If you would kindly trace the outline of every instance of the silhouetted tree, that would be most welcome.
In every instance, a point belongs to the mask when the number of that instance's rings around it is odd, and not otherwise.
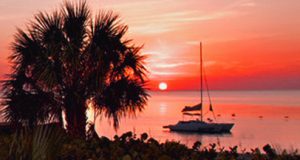
[[[36,15],[30,23],[25,32],[19,28],[12,46],[13,52],[9,59],[13,65],[13,71],[3,83],[4,89],[3,104],[6,106],[3,111],[7,120],[14,123],[27,123],[33,125],[39,122],[43,122],[50,117],[57,119],[62,123],[62,111],[65,111],[65,119],[67,123],[67,129],[70,134],[77,136],[85,136],[87,101],[92,101],[98,113],[102,113],[106,116],[113,119],[114,128],[118,128],[119,117],[137,113],[135,111],[141,111],[146,103],[148,95],[145,89],[145,80],[147,71],[144,66],[144,62],[145,56],[140,54],[141,47],[134,46],[130,40],[123,38],[128,28],[126,25],[120,23],[119,16],[110,11],[106,12],[102,11],[93,18],[85,0],[78,3],[65,2],[61,9],[50,14],[42,12]]]

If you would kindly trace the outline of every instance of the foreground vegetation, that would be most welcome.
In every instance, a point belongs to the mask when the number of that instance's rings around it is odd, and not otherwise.
[[[269,145],[264,146],[262,151],[257,148],[253,149],[249,152],[238,152],[239,148],[235,146],[228,149],[218,148],[216,144],[211,144],[208,146],[202,146],[200,142],[195,142],[192,148],[190,148],[178,142],[168,141],[161,143],[152,138],[148,138],[148,135],[145,133],[137,137],[136,135],[131,132],[127,132],[121,136],[115,136],[113,140],[111,140],[105,137],[98,137],[93,129],[90,130],[86,139],[70,137],[70,134],[66,134],[64,130],[57,127],[41,126],[34,129],[35,130],[23,129],[13,133],[1,133],[0,138],[0,155],[1,159],[26,159],[50,160],[54,159],[63,160],[117,160],[168,160],[194,160],[199,159],[210,160],[215,159],[219,160],[234,159],[246,160],[250,159],[259,160],[282,160],[295,160],[300,159],[300,157],[296,151],[291,152],[283,151],[282,153],[278,153]]]

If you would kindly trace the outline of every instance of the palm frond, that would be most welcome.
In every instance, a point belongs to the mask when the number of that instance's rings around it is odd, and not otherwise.
[[[100,112],[104,113],[105,116],[113,119],[115,128],[118,128],[119,123],[119,118],[124,117],[130,115],[135,115],[137,111],[142,111],[147,102],[147,100],[149,96],[146,92],[144,85],[146,85],[144,83],[137,80],[133,80],[128,78],[129,77],[125,77],[121,79],[114,82],[111,82],[104,90],[101,95],[96,97],[96,103]]]
[[[3,108],[1,112],[5,120],[13,124],[17,124],[21,123],[26,124],[31,126],[39,123],[40,122],[46,122],[49,118],[50,115],[52,115],[56,118],[58,118],[58,114],[54,112],[57,106],[57,102],[53,99],[54,94],[44,92],[41,90],[35,85],[30,85],[30,83],[26,83],[26,80],[19,79],[19,76],[11,75],[11,79],[2,82],[3,91],[2,101],[1,101]]]
[[[141,56],[140,51],[142,47],[137,47],[131,46],[125,53],[125,55],[122,62],[121,60],[118,65],[114,67],[112,75],[112,77],[128,76],[133,77],[142,81],[145,81],[146,74],[148,73],[147,69],[145,67],[145,59],[148,58],[144,55],[142,55]]]
[[[64,31],[69,41],[70,45],[72,45],[72,49],[73,48],[81,49],[84,44],[84,39],[88,36],[87,32],[88,32],[87,26],[89,22],[90,12],[90,11],[86,3],[86,1],[81,1],[78,3],[73,3],[69,1],[65,1],[64,7],[63,7],[61,11],[64,18]]]
[[[11,46],[12,46],[12,48],[13,52],[11,56],[9,56],[9,59],[13,64],[14,69],[21,71],[26,72],[27,69],[29,65],[34,64],[36,59],[35,58],[37,54],[41,51],[42,51],[42,47],[41,47],[39,39],[31,32],[29,30],[28,33],[20,29],[18,29],[17,33],[14,38],[14,41]]]

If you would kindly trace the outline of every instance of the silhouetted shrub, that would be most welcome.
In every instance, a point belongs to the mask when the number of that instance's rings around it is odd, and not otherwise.
[[[274,149],[269,145],[264,146],[263,149],[266,154],[264,154],[257,148],[251,150],[251,152],[238,153],[239,150],[237,146],[230,147],[228,150],[223,147],[219,148],[214,143],[203,147],[201,142],[195,142],[192,148],[188,148],[187,146],[175,141],[167,141],[164,143],[160,143],[156,140],[148,137],[147,133],[141,134],[140,138],[136,138],[132,132],[127,132],[120,136],[115,136],[112,141],[106,137],[96,137],[92,136],[87,139],[78,138],[65,134],[56,134],[55,139],[65,139],[58,144],[50,149],[52,156],[59,160],[128,160],[249,160],[298,160],[300,157],[296,150],[289,153],[285,150],[281,153],[276,153]],[[9,159],[9,154],[10,146],[17,143],[16,142],[11,134],[0,134],[0,159]],[[22,157],[30,157],[32,153],[30,149],[25,149],[21,152],[16,150],[16,156],[10,158],[14,159]],[[23,136],[24,142],[30,142],[32,136],[26,134]],[[25,144],[21,140],[18,144]],[[43,154],[49,151],[47,150],[43,150]],[[44,142],[42,138],[40,142]],[[46,158],[43,157],[39,159]]]

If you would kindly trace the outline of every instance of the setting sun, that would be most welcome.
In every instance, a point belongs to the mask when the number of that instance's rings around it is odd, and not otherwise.
[[[158,86],[160,90],[166,90],[168,86],[167,83],[163,82],[159,83],[159,86]]]

